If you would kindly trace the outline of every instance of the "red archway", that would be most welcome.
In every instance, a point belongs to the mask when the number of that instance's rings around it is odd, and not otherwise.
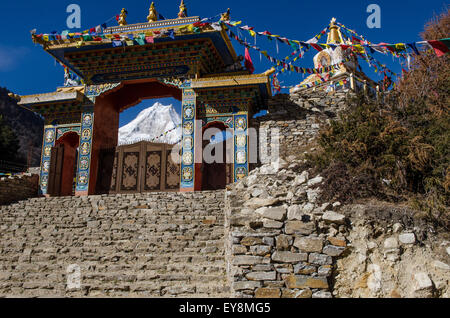
[[[145,79],[143,80],[132,80],[124,82],[117,87],[100,95],[96,100],[94,115],[94,126],[89,184],[89,194],[95,194],[98,178],[100,178],[99,172],[100,154],[102,150],[116,147],[118,143],[118,134],[120,113],[126,109],[134,106],[146,99],[151,99],[172,97],[178,100],[182,101],[182,90],[174,86],[164,84],[155,79]]]
[[[230,152],[227,148],[227,143],[225,139],[219,143],[222,151],[222,158],[221,162],[217,162],[209,163],[205,162],[205,158],[202,156],[203,159],[201,164],[196,163],[196,190],[213,190],[224,189],[226,185],[232,182],[232,167],[233,165],[229,153]],[[203,140],[203,137],[207,129],[212,128],[216,128],[221,132],[226,133],[227,128],[230,128],[221,121],[214,121],[209,123],[202,128],[202,152],[211,142],[211,140]],[[213,153],[211,154],[214,156],[217,154]]]
[[[70,196],[74,194],[74,187],[76,175],[77,160],[78,154],[77,148],[79,147],[79,135],[75,132],[67,132],[56,141],[55,145],[52,149],[52,153],[50,166],[49,181],[48,194],[51,196]]]

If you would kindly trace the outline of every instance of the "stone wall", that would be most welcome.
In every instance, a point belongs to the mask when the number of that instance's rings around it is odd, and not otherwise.
[[[270,131],[275,128],[279,130],[280,156],[285,158],[292,155],[299,155],[311,149],[314,145],[314,140],[323,124],[334,118],[343,110],[347,108],[347,99],[352,92],[332,92],[328,93],[322,92],[309,92],[295,93],[290,95],[284,94],[278,94],[269,100],[268,110],[268,114],[252,120],[255,126]],[[267,140],[267,145],[271,145],[272,141],[270,133],[268,133]],[[269,157],[271,153],[265,146],[264,142],[262,142],[263,148]]]
[[[346,216],[332,211],[340,205],[339,203],[320,205],[316,202],[320,191],[314,187],[322,181],[321,176],[310,179],[307,172],[298,172],[301,162],[289,157],[290,164],[281,160],[273,165],[265,165],[252,171],[248,178],[231,186],[226,194],[227,244],[226,251],[229,277],[234,297],[306,298],[332,298],[332,277],[337,257],[346,252],[347,245],[345,235]]]
[[[28,174],[16,175],[18,176],[4,177],[0,178],[0,205],[4,205],[34,197],[38,197],[38,190],[39,176],[35,174],[27,173]]]
[[[223,191],[185,194],[177,193],[166,193],[66,198],[37,198],[0,208],[0,296],[23,296],[28,297],[45,296],[78,297],[82,296],[95,297],[137,296],[142,297],[225,297],[229,295],[224,256],[224,236]],[[81,288],[74,288],[67,282],[76,282],[78,273],[81,279]]]

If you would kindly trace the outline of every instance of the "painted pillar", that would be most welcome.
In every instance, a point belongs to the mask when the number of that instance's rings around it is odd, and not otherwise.
[[[47,194],[49,175],[51,155],[52,147],[54,147],[56,139],[56,127],[52,125],[46,125],[44,128],[44,132],[42,152],[41,159],[40,186],[40,194],[45,195]]]
[[[77,171],[77,175],[76,194],[78,196],[88,195],[89,187],[89,181],[92,150],[92,138],[93,134],[94,114],[94,110],[93,106],[85,107],[81,116],[81,130],[79,152]]]
[[[248,157],[248,146],[249,142],[248,135],[248,114],[239,114],[234,116],[234,181],[236,182],[248,175],[249,168]]]
[[[195,178],[195,152],[196,146],[200,145],[201,149],[201,140],[195,140],[195,133],[198,128],[195,123],[196,119],[196,95],[193,89],[189,87],[182,88],[182,140],[181,163],[181,175],[180,192],[191,192],[195,190],[195,186],[194,182]]]

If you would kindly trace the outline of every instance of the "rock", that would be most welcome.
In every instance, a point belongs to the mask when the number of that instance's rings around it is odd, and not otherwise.
[[[316,202],[318,197],[320,194],[320,190],[318,189],[309,189],[305,192],[307,193],[307,197],[309,202],[314,203]]]
[[[232,253],[233,255],[244,254],[247,252],[247,248],[245,246],[239,245],[233,245],[232,248]]]
[[[274,266],[277,273],[286,274],[292,274],[293,272],[293,268],[292,264],[275,264]]]
[[[433,284],[427,273],[423,272],[418,272],[420,273],[416,273],[413,275],[414,281],[414,291],[416,291],[429,290],[433,288]]]
[[[303,184],[308,180],[309,174],[307,171],[303,171],[299,176],[296,176],[292,185],[294,187],[298,186]]]
[[[332,266],[330,265],[324,265],[319,267],[317,272],[319,276],[323,276],[327,277],[331,276],[332,272]]]
[[[369,251],[373,251],[374,249],[378,247],[377,243],[373,241],[371,241],[367,243],[367,247]]]
[[[315,292],[312,296],[312,298],[332,298],[332,294],[330,292],[322,291],[319,291]]]
[[[416,238],[414,233],[403,233],[399,235],[399,241],[403,244],[414,244],[416,242]]]
[[[308,259],[309,263],[320,265],[331,265],[332,263],[332,257],[324,254],[312,253],[310,254]]]
[[[297,274],[309,275],[315,273],[316,271],[316,267],[314,266],[308,265],[301,263],[294,265],[294,273]]]
[[[259,281],[270,280],[268,281],[276,280],[276,272],[274,271],[270,272],[251,272],[246,275],[246,278],[249,280],[255,281]]]
[[[433,265],[434,267],[442,270],[446,270],[446,271],[450,270],[450,266],[449,265],[437,260],[436,259],[433,263]]]
[[[271,246],[263,245],[257,245],[255,246],[251,246],[250,249],[250,253],[252,253],[252,255],[263,256],[267,255],[271,252],[269,251],[273,248]]]
[[[261,287],[261,282],[257,281],[239,281],[237,282],[233,282],[232,287],[235,290],[244,290],[248,289],[253,290],[253,289]]]
[[[323,248],[323,253],[328,255],[331,256],[335,257],[339,256],[345,251],[345,247],[339,247],[332,245],[328,245]]]
[[[307,184],[309,187],[314,186],[323,182],[323,177],[319,176],[318,176],[314,178],[309,180]]]
[[[347,246],[346,241],[344,238],[328,237],[328,240],[332,245],[341,247],[345,247]]]
[[[286,285],[288,288],[295,289],[302,289],[306,288],[317,289],[327,289],[329,288],[327,279],[324,277],[314,277],[303,275],[290,275],[285,278]]]
[[[278,221],[282,221],[285,219],[287,211],[285,207],[264,207],[257,209],[255,212],[266,218]]]
[[[301,220],[303,214],[301,209],[299,205],[292,205],[288,207],[287,218],[289,220]]]
[[[255,292],[255,298],[280,298],[281,293],[279,288],[258,288]]]
[[[308,235],[314,232],[315,230],[315,223],[313,222],[293,221],[288,221],[285,226],[285,230],[286,234],[297,234]]]
[[[265,228],[274,229],[281,229],[279,228],[283,227],[284,223],[282,222],[277,221],[268,219],[263,219],[263,225]]]
[[[258,245],[262,244],[262,240],[261,238],[253,237],[246,237],[242,239],[240,243],[241,245],[248,246]]]
[[[393,233],[397,233],[401,231],[403,227],[402,224],[398,223],[395,223],[392,228],[393,228]]]
[[[394,237],[389,237],[391,238],[387,238],[384,242],[384,249],[387,250],[397,249],[399,245],[398,244],[398,240]]]
[[[291,246],[292,242],[292,237],[282,234],[278,236],[277,236],[275,240],[276,240],[276,248],[280,250],[286,250]]]
[[[244,207],[247,207],[253,209],[257,209],[259,208],[273,205],[279,202],[279,200],[275,198],[252,198],[244,203]]]
[[[345,215],[340,214],[332,211],[326,211],[322,216],[322,221],[323,219],[326,223],[345,224]]]
[[[322,252],[323,244],[323,239],[315,237],[298,237],[295,239],[294,246],[296,247],[300,250],[304,252]]]
[[[449,245],[446,249],[447,254],[450,255],[450,247]]]
[[[237,266],[241,265],[245,265],[264,264],[268,264],[270,261],[270,259],[266,258],[268,259],[259,256],[241,255],[237,255],[239,256],[235,256],[232,262],[232,264]]]
[[[309,202],[304,205],[303,205],[302,209],[304,214],[306,214],[310,213],[314,210],[315,206],[313,203],[309,203]]]
[[[382,273],[379,265],[375,264],[369,264],[368,269],[368,273],[369,271],[370,275],[367,280],[367,286],[373,293],[377,293],[381,288]]]
[[[338,202],[335,202],[332,204],[333,208],[336,208],[341,206],[342,205],[341,202],[337,201]]]
[[[273,253],[272,258],[273,261],[287,263],[296,263],[300,262],[305,261],[308,259],[308,254],[304,253],[295,253],[284,251],[277,251]]]
[[[265,174],[267,175],[276,174],[278,170],[276,169],[271,165],[264,165],[260,167],[260,174]]]
[[[282,298],[311,298],[312,296],[312,291],[308,288],[306,289],[299,290],[283,289],[282,295]]]

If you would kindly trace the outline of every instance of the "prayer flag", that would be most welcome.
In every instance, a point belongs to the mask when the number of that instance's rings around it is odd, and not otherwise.
[[[245,51],[245,65],[246,69],[250,71],[251,74],[253,74],[255,70],[250,54],[248,48],[246,48]]]
[[[432,47],[434,50],[437,56],[440,57],[444,56],[446,53],[450,51],[450,50],[447,46],[447,45],[440,41],[434,40],[429,40],[431,41],[427,41]]]

